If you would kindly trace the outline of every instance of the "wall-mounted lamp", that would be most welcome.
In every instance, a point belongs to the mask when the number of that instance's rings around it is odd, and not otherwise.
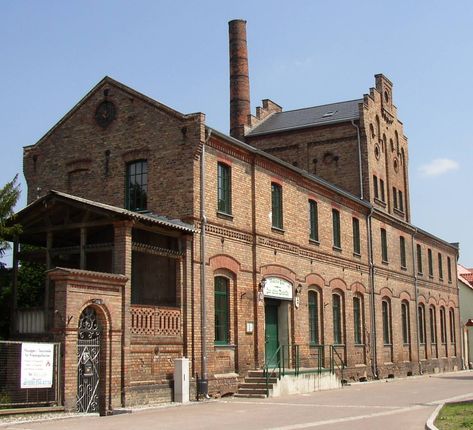
[[[264,297],[264,288],[267,282],[265,278],[262,278],[259,284],[258,285],[258,301],[261,302],[263,301]]]
[[[295,298],[294,302],[296,310],[297,309],[300,307],[300,297],[302,293],[302,289],[303,289],[302,285],[299,283],[295,289]]]
[[[104,303],[102,299],[92,299],[92,303],[93,303],[97,305],[103,305],[103,303]]]

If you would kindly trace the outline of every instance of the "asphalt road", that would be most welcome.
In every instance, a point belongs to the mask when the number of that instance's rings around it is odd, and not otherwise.
[[[375,382],[354,384],[343,389],[268,399],[223,399],[183,405],[143,409],[107,417],[89,415],[49,421],[0,424],[0,429],[33,430],[39,429],[58,430],[96,429],[105,430],[160,429],[180,430],[185,429],[235,429],[254,430],[258,429],[285,430],[312,429],[366,429],[398,430],[423,429],[426,421],[439,403],[447,401],[473,399],[473,372],[458,372],[434,376],[426,376]]]

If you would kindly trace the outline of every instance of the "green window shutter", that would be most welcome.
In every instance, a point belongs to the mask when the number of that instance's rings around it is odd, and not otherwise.
[[[319,324],[318,301],[318,294],[314,291],[309,291],[308,299],[309,305],[309,320],[310,342],[311,345],[319,345]]]
[[[272,194],[272,227],[280,229],[284,228],[283,227],[283,209],[282,192],[282,188],[279,184],[273,183],[271,184]]]
[[[218,211],[227,214],[231,214],[232,209],[231,208],[231,167],[223,163],[218,162],[218,167],[217,189],[218,201]]]
[[[318,234],[318,207],[317,203],[313,200],[309,200],[309,207],[310,229],[310,239],[316,241],[320,240],[319,239]]]
[[[219,276],[214,279],[214,288],[215,330],[215,344],[225,345],[229,343],[229,279]]]

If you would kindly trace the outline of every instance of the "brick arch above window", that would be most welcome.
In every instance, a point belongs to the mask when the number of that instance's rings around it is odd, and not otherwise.
[[[293,283],[296,282],[296,274],[290,269],[280,265],[269,264],[271,265],[260,266],[260,272],[262,276],[279,276],[288,280]]]
[[[209,259],[209,265],[212,270],[222,269],[226,269],[236,275],[241,270],[241,264],[234,258],[228,255],[224,254],[221,254],[213,256]]]
[[[438,301],[435,297],[431,296],[430,296],[428,300],[428,304],[431,305],[438,305]]]
[[[407,291],[402,291],[399,296],[400,300],[403,301],[408,301],[406,302],[412,301],[412,299],[410,295]]]
[[[143,147],[132,149],[128,151],[122,153],[121,156],[124,162],[127,163],[137,160],[144,159],[148,159],[150,155],[150,150],[147,146],[143,146]]]
[[[310,285],[316,285],[320,287],[326,286],[325,285],[325,281],[323,277],[317,274],[314,273],[308,274],[305,279],[305,284],[309,286]]]
[[[332,290],[336,290],[337,289],[343,292],[347,290],[347,286],[345,282],[340,278],[333,278],[329,283],[329,285]]]
[[[427,302],[427,299],[424,297],[426,296],[420,295],[418,297],[418,303],[420,304],[424,304],[424,306]]]
[[[440,298],[438,302],[439,304],[440,305],[445,307],[447,306],[446,302],[444,298]]]
[[[358,293],[364,295],[362,294],[366,294],[366,289],[364,285],[359,282],[354,282],[354,283],[350,285],[349,290],[350,288],[354,295]]]
[[[458,304],[454,301],[450,299],[448,302],[448,307],[450,308],[454,308],[458,307]]]
[[[393,293],[391,289],[387,287],[383,287],[380,291],[380,296],[382,296],[384,301],[384,298],[386,298],[386,297],[390,299],[393,297]]]

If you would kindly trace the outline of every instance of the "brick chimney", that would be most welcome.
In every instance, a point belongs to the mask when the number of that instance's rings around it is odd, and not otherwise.
[[[229,22],[229,43],[230,65],[230,135],[236,139],[243,140],[244,136],[244,126],[248,124],[248,118],[251,112],[250,105],[249,75],[246,33],[246,20],[233,20]]]

